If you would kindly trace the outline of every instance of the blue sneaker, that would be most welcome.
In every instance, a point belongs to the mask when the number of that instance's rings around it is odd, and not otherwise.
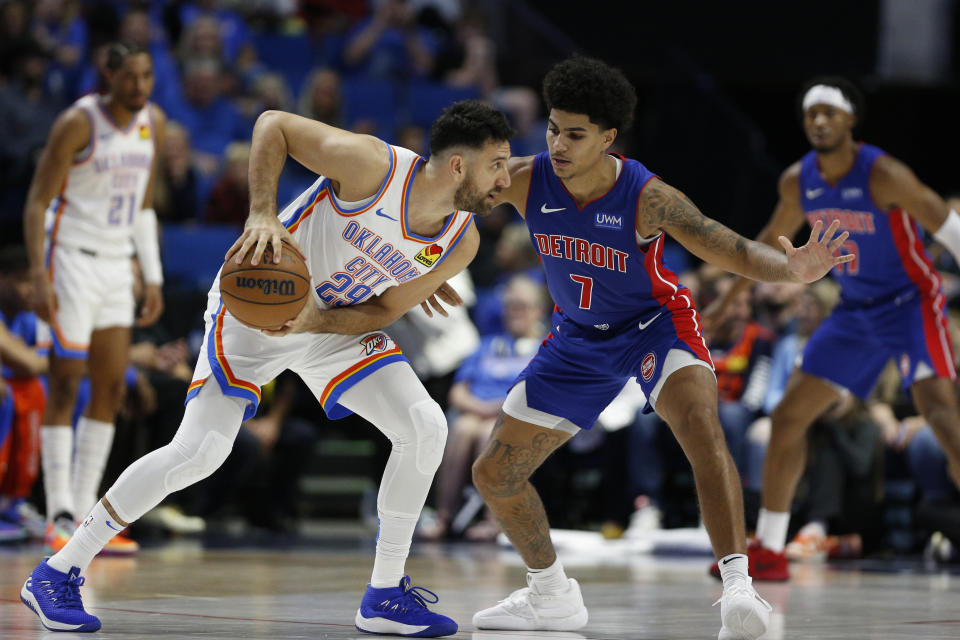
[[[397,635],[409,637],[437,637],[451,635],[457,632],[458,626],[451,618],[429,611],[426,604],[439,602],[436,594],[422,587],[410,587],[410,576],[403,576],[398,587],[386,588],[374,588],[368,585],[355,619],[356,628],[364,633]],[[427,599],[428,594],[433,599]]]
[[[20,595],[21,601],[37,614],[44,627],[52,631],[94,632],[101,628],[100,619],[87,613],[84,608],[78,588],[84,584],[85,579],[79,576],[79,567],[72,567],[68,575],[56,570],[48,565],[46,559],[37,566],[25,582]]]

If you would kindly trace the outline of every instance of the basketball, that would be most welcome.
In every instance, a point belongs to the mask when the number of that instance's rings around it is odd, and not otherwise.
[[[284,239],[280,263],[275,264],[272,247],[268,244],[258,265],[250,265],[253,250],[248,252],[241,264],[237,264],[233,258],[224,263],[221,273],[220,286],[223,301],[228,311],[241,322],[250,327],[260,329],[273,329],[296,317],[304,307],[310,291],[310,276],[303,256]]]

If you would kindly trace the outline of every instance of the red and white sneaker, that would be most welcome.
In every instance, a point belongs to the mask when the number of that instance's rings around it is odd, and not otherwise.
[[[748,570],[751,577],[756,581],[772,581],[777,582],[789,580],[790,576],[787,557],[783,552],[776,552],[764,547],[760,541],[756,540],[749,545],[747,553],[748,559]],[[710,568],[709,573],[717,579],[722,579],[718,563],[715,562]]]

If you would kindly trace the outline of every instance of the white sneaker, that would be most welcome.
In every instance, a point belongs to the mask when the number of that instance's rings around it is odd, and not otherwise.
[[[543,595],[538,592],[531,576],[528,572],[527,577],[528,587],[517,590],[493,607],[477,612],[473,617],[473,625],[480,629],[518,630],[531,631],[573,631],[587,625],[588,617],[578,582],[574,579],[568,579],[570,587],[566,593],[559,595]]]
[[[718,636],[718,640],[755,640],[765,633],[769,624],[770,613],[772,609],[771,605],[759,596],[752,585],[752,579],[748,577],[744,582],[738,582],[725,589],[721,598],[714,605],[721,604],[721,613],[722,627]]]

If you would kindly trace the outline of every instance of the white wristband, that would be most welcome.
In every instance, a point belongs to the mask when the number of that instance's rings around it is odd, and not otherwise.
[[[163,284],[163,276],[159,248],[158,225],[156,215],[153,209],[141,209],[138,214],[135,223],[133,237],[137,255],[140,262],[145,284]]]
[[[957,264],[960,265],[960,217],[955,210],[951,209],[946,219],[938,230],[933,234],[935,239],[942,245],[949,250]]]

